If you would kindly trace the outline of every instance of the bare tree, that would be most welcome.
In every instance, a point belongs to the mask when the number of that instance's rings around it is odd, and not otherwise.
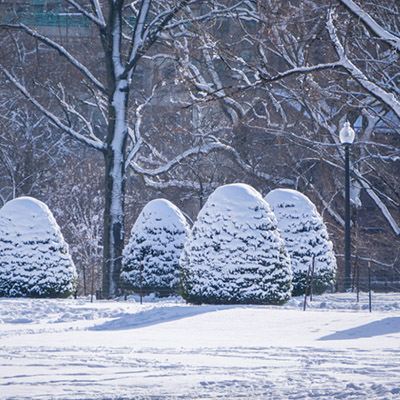
[[[287,186],[301,189],[322,206],[322,211],[329,214],[332,222],[332,233],[340,239],[344,225],[341,208],[343,188],[344,153],[337,134],[347,118],[357,130],[357,139],[352,152],[352,197],[355,205],[364,203],[364,208],[374,206],[381,219],[388,242],[394,242],[400,233],[398,177],[399,157],[398,134],[399,130],[398,45],[399,41],[398,6],[397,1],[373,2],[360,6],[350,0],[333,2],[328,5],[319,0],[308,0],[303,2],[267,0],[250,4],[246,15],[239,19],[235,32],[225,31],[223,44],[214,49],[210,44],[218,42],[218,35],[209,31],[203,33],[202,40],[203,64],[210,67],[208,75],[194,63],[186,62],[186,73],[197,90],[196,102],[200,103],[220,97],[234,122],[233,142],[242,159],[254,172],[262,171],[268,187]],[[396,243],[391,253],[381,248],[379,255],[373,256],[377,263],[394,266],[398,259]],[[355,207],[354,223],[359,219],[369,220]],[[341,241],[336,239],[339,250]]]
[[[306,191],[314,201],[319,201],[335,225],[333,233],[339,232],[343,223],[338,199],[342,194],[343,151],[338,140],[338,132],[346,118],[356,126],[358,138],[353,155],[354,201],[366,192],[395,235],[399,236],[399,222],[396,209],[399,203],[398,183],[394,169],[398,167],[399,90],[397,81],[398,67],[398,6],[395,0],[385,0],[384,8],[378,0],[359,5],[351,0],[338,0],[328,5],[321,0],[291,1],[243,1],[225,0],[220,2],[139,0],[134,2],[64,0],[67,13],[71,10],[85,20],[87,32],[78,43],[46,35],[43,30],[36,31],[21,20],[1,25],[8,45],[2,47],[0,69],[7,81],[16,87],[56,127],[78,142],[101,153],[105,162],[104,268],[103,290],[106,297],[116,294],[124,236],[124,207],[127,178],[131,177],[131,188],[138,177],[149,186],[159,191],[180,190],[182,199],[197,198],[200,205],[212,190],[221,183],[243,180],[266,192],[271,188],[287,186]],[[41,67],[41,78],[29,79],[26,57],[36,57]],[[63,73],[54,73],[46,59],[63,68]],[[28,46],[21,40],[22,34],[34,41]]]
[[[66,153],[65,140],[53,132],[45,117],[32,111],[32,109],[18,97],[4,98],[0,106],[0,207],[8,201],[16,197],[23,195],[35,196],[39,191],[41,186],[48,184],[52,179],[61,174],[62,167],[57,164],[57,160]]]
[[[103,154],[105,163],[104,259],[103,276],[103,294],[107,297],[117,295],[121,261],[121,255],[124,243],[124,207],[126,174],[129,167],[139,174],[153,177],[169,171],[180,162],[198,152],[198,148],[185,150],[182,154],[169,158],[164,157],[164,166],[146,170],[141,164],[140,152],[148,145],[138,129],[129,127],[129,110],[132,88],[141,65],[149,66],[150,57],[145,64],[144,56],[154,56],[155,49],[172,39],[174,32],[184,35],[191,23],[210,20],[240,11],[241,2],[233,1],[224,3],[181,0],[159,2],[148,0],[141,0],[129,3],[123,0],[108,1],[94,0],[87,2],[76,0],[64,0],[66,12],[71,8],[89,21],[90,38],[83,39],[80,46],[62,43],[16,19],[15,23],[2,24],[2,29],[13,38],[12,30],[34,39],[38,48],[45,46],[48,55],[57,54],[75,71],[74,75],[79,77],[72,87],[59,76],[60,85],[48,79],[39,85],[24,79],[16,68],[8,67],[7,60],[16,53],[1,58],[0,70],[4,77],[20,91],[52,124],[75,140]],[[212,138],[201,150],[205,154],[227,146]],[[103,118],[104,131],[97,128],[97,120]],[[86,45],[94,52],[88,55],[81,49]],[[138,110],[141,101],[137,96],[133,104]],[[92,58],[98,58],[100,62],[95,64]],[[136,119],[136,127],[141,122]],[[42,51],[41,56],[45,57],[46,53]],[[40,95],[38,87],[43,91]]]

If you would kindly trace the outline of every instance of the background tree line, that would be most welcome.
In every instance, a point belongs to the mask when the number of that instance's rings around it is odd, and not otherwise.
[[[365,2],[312,0],[279,2],[275,0],[251,1],[167,1],[162,3],[143,0],[131,2],[61,0],[44,2],[41,8],[29,8],[26,1],[2,2],[1,47],[0,138],[1,204],[16,196],[32,195],[46,202],[55,214],[70,245],[80,276],[80,293],[88,292],[92,274],[96,277],[96,289],[102,288],[106,296],[118,293],[117,273],[120,267],[120,254],[131,226],[145,204],[153,198],[166,197],[193,219],[212,191],[222,183],[247,182],[264,194],[277,187],[289,187],[302,191],[315,202],[326,220],[338,255],[343,254],[343,204],[344,154],[338,140],[338,132],[347,118],[356,129],[357,140],[352,147],[353,247],[354,260],[364,267],[372,260],[376,276],[399,281],[399,172],[399,133],[400,113],[399,90],[399,6],[395,0]],[[38,24],[29,15],[58,15],[62,12],[81,15],[82,19]]]

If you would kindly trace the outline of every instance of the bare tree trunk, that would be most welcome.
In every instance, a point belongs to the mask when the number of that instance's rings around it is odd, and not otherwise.
[[[125,192],[125,173],[126,145],[128,134],[127,129],[126,110],[129,93],[129,86],[127,80],[116,80],[115,90],[110,100],[109,117],[109,122],[106,151],[104,152],[105,156],[105,197],[104,230],[103,285],[103,296],[106,298],[112,297],[119,294],[119,277],[121,269],[122,253],[124,245],[124,214]]]
[[[118,294],[118,286],[121,263],[122,253],[124,242],[124,218],[123,207],[125,194],[123,181],[118,181],[119,177],[115,177],[115,171],[118,175],[122,175],[122,167],[116,160],[116,156],[113,151],[108,151],[105,156],[106,171],[105,182],[105,200],[104,223],[104,235],[103,282],[102,295],[106,298],[114,296]]]
[[[111,8],[107,28],[104,32],[103,43],[105,53],[108,87],[108,129],[104,154],[105,160],[105,196],[104,229],[103,271],[102,294],[105,299],[119,295],[119,277],[121,269],[122,255],[124,243],[124,214],[125,192],[125,173],[126,145],[128,134],[126,111],[129,97],[129,82],[121,77],[124,70],[122,63],[121,51],[122,2],[118,2]]]

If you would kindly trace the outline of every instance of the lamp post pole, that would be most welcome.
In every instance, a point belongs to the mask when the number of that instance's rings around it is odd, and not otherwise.
[[[344,289],[346,290],[350,289],[351,285],[351,236],[350,203],[350,164],[349,160],[350,146],[353,142],[355,137],[355,132],[351,127],[349,122],[345,122],[344,126],[341,130],[339,134],[340,140],[343,145],[344,143],[345,151],[345,259],[344,282]]]
[[[345,291],[351,287],[351,236],[350,213],[350,179],[349,156],[349,144],[345,144],[345,282],[344,280]]]

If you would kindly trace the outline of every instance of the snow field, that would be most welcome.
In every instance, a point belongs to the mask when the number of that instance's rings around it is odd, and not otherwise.
[[[360,306],[355,302],[355,294],[333,294],[315,297],[306,312],[302,312],[302,298],[294,298],[285,306],[189,306],[178,299],[138,303],[132,298],[128,301],[98,301],[91,303],[86,299],[71,300],[25,299],[0,299],[0,399],[7,399],[283,399],[398,399],[400,395],[400,294],[373,294],[373,313],[368,313],[368,296],[362,292]]]

